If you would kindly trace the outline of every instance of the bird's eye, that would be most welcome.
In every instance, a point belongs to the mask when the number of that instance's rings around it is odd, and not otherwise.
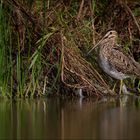
[[[112,32],[109,33],[112,34]]]

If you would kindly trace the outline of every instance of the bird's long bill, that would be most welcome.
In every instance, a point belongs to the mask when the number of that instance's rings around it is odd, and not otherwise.
[[[104,38],[104,36],[92,49],[88,51],[87,55],[88,55],[100,44]]]

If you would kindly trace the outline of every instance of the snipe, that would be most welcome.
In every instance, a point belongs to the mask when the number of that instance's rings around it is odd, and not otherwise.
[[[130,56],[126,54],[124,54],[121,48],[117,43],[118,34],[117,33],[115,30],[110,30],[112,31],[107,32],[105,36],[99,41],[100,42],[88,52],[88,54],[92,52],[93,49],[97,46],[99,46],[98,61],[99,65],[105,73],[106,73],[112,77],[116,79],[122,80],[126,78],[128,78],[132,76],[135,76],[140,78],[140,64],[137,62]]]

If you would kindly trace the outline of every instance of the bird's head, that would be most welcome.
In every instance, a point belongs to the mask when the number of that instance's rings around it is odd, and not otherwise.
[[[112,40],[117,40],[118,34],[115,30],[112,30],[108,31],[102,39],[86,54],[90,54],[92,51],[94,49],[99,45],[102,43],[107,42],[109,42],[107,41],[114,39]]]
[[[116,39],[118,35],[118,34],[115,30],[112,30],[108,31],[105,35],[101,40],[101,41],[105,39],[111,39],[112,38]]]

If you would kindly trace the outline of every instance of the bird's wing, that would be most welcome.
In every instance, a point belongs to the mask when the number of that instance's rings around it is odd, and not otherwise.
[[[116,70],[126,74],[135,75],[139,76],[140,78],[140,64],[133,59],[133,58],[128,55],[123,53],[123,51],[119,48],[118,47],[116,48],[114,47],[109,55],[110,55],[109,60],[109,62],[113,65]]]

